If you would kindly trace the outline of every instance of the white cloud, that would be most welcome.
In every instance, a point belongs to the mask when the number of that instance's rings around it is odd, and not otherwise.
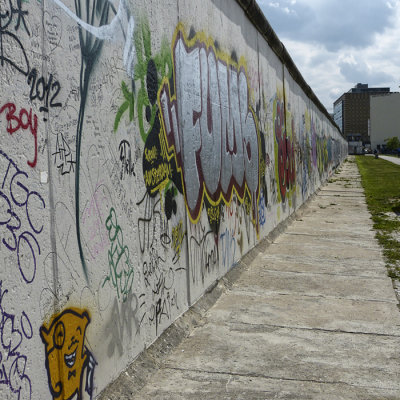
[[[354,62],[342,61],[338,61],[340,72],[343,76],[348,82],[366,82],[372,85],[378,85],[382,82],[387,82],[392,81],[393,77],[387,73],[381,70],[377,71],[372,64],[368,63],[364,60],[360,59],[362,60]]]
[[[332,111],[333,103],[342,93],[346,92],[358,82],[367,83],[371,86],[385,86],[397,91],[400,83],[400,23],[400,0],[296,0],[281,0],[279,8],[269,7],[266,2],[259,1],[261,7],[270,23],[287,49],[304,78],[328,110]],[[283,11],[284,6],[290,9],[290,13]]]
[[[330,50],[334,51],[348,44],[354,47],[363,47],[371,42],[376,32],[381,32],[384,27],[395,23],[393,17],[393,10],[396,5],[395,1],[389,2],[382,0],[339,0],[335,1],[329,0],[299,0],[294,3],[290,0],[282,0],[273,4],[273,8],[270,4],[260,2],[261,7],[272,26],[280,35],[284,35],[290,38],[294,35],[303,41],[321,43]]]

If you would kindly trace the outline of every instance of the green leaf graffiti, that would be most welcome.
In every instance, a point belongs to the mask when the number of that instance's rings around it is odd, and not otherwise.
[[[133,92],[129,91],[128,87],[124,81],[122,81],[121,85],[121,89],[125,100],[119,108],[116,115],[114,125],[114,132],[116,132],[118,128],[121,119],[125,111],[129,109],[129,121],[132,122],[134,117],[134,106],[135,102]]]
[[[132,82],[132,91],[130,91],[126,83],[122,80],[121,87],[124,99],[116,114],[114,125],[114,133],[118,128],[121,120],[126,111],[129,109],[129,121],[132,122],[135,115],[134,110],[136,105],[136,111],[141,139],[145,142],[154,125],[155,121],[158,116],[157,91],[164,77],[171,78],[173,69],[171,51],[168,40],[165,37],[161,42],[161,46],[159,52],[153,56],[151,48],[151,34],[149,24],[146,17],[142,17],[138,19],[133,40],[135,47],[137,59],[134,70],[134,76]]]

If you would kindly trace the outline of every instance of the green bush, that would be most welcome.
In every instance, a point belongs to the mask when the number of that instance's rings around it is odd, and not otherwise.
[[[391,138],[385,139],[386,144],[386,148],[389,150],[396,150],[400,148],[400,142],[399,138],[395,136]]]

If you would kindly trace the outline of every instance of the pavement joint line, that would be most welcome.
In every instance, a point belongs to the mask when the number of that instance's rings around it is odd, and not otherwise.
[[[347,196],[336,194],[335,195],[329,194],[323,195],[325,194],[318,194],[317,197],[327,197],[338,198],[336,197],[343,198],[365,198],[365,196],[364,195],[356,196]]]
[[[381,390],[396,390],[396,388],[378,387],[374,386],[356,385],[347,382],[341,381],[329,381],[313,379],[304,379],[285,377],[272,376],[261,374],[250,374],[234,372],[222,371],[213,371],[205,370],[190,368],[182,368],[165,365],[163,369],[168,370],[166,369],[185,372],[194,372],[208,374],[215,374],[233,376],[249,378],[260,378],[273,380],[298,382],[313,383],[324,385],[343,385],[355,388],[359,388]]]
[[[376,277],[366,276],[355,274],[345,274],[324,272],[320,272],[314,271],[315,272],[307,271],[287,271],[271,269],[264,269],[261,271],[266,272],[270,272],[278,274],[288,274],[309,275],[321,275],[334,276],[346,278],[352,278],[352,277],[360,279],[371,280],[385,281],[385,282],[389,280],[389,277],[385,276],[386,277]]]
[[[286,231],[285,234],[300,235],[307,235],[320,237],[324,238],[323,234],[324,235],[328,235],[334,233],[334,234],[338,234],[340,233],[343,239],[343,240],[339,241],[342,242],[346,239],[350,240],[361,239],[371,239],[375,238],[373,233],[372,228],[370,229],[372,230],[360,232],[362,231],[351,233],[347,233],[340,230],[319,230],[318,233],[320,234],[315,234],[309,233],[306,231],[302,231],[298,232],[291,230]],[[290,227],[293,228],[293,226]]]
[[[265,324],[259,324],[249,323],[241,321],[231,321],[227,323],[247,326],[260,327],[272,328],[287,329],[294,330],[320,332],[329,334],[334,333],[332,334],[354,335],[380,337],[396,338],[400,338],[400,335],[387,334],[383,333],[373,332],[352,331],[348,331],[340,329],[327,329],[314,327],[296,326],[283,325]],[[221,326],[226,326],[226,320],[222,323],[216,322],[212,322]]]
[[[358,264],[353,262],[358,258],[352,258],[343,260],[335,259],[326,259],[324,260],[320,257],[316,257],[312,258],[308,257],[299,257],[294,261],[298,264],[305,265],[315,265],[315,261],[320,262],[320,263],[324,262],[326,266],[329,266],[333,268],[336,268],[338,264],[342,267],[347,268],[352,268],[355,270],[362,272],[360,266],[362,263]],[[264,257],[262,259],[265,263],[265,267],[269,263],[286,262],[292,262],[294,258],[288,258],[290,257],[280,259],[271,257],[268,258]],[[377,272],[376,268],[384,268],[386,264],[377,262],[376,264],[369,264],[375,267],[367,270]],[[383,270],[379,272],[382,276],[384,273],[387,277],[387,273]],[[349,274],[352,276],[355,274]]]
[[[370,235],[369,234],[367,238],[367,234],[358,236],[351,236],[347,237],[347,240],[339,240],[336,238],[331,238],[322,236],[322,235],[306,233],[290,232],[286,231],[288,232],[283,232],[282,235],[304,236],[315,237],[317,237],[322,240],[335,242],[336,243],[348,243],[348,240],[352,240],[361,239],[365,238],[374,239],[374,236]],[[374,246],[378,249],[379,247],[380,249],[379,245]]]
[[[290,246],[295,247],[295,246],[302,247],[301,244],[295,243],[291,242],[293,243],[288,244],[280,240],[281,241],[274,241],[269,244],[277,246],[278,245],[280,245],[286,246],[286,247]],[[367,248],[372,252],[376,252],[380,253],[382,252],[381,248],[375,247],[377,248]],[[323,249],[327,248],[327,246],[316,246],[316,248]],[[364,249],[363,247],[362,249]],[[341,259],[343,259],[342,257]],[[360,248],[361,250],[361,247]]]
[[[360,244],[360,241],[365,240],[366,242],[370,240],[371,242],[375,239],[374,237],[365,235],[364,237],[359,236],[357,237],[349,237],[351,236],[343,237],[342,235],[342,239],[334,238],[325,236],[325,234],[321,232],[320,234],[296,233],[298,232],[286,232],[285,235],[305,237],[304,238],[310,237],[308,238],[312,239],[316,238],[324,242],[332,242],[340,244],[346,244],[348,243],[353,246],[356,244],[360,248],[366,248],[364,247],[375,249],[381,249],[378,244],[370,244],[369,247],[367,243]],[[308,244],[315,243],[315,241],[311,242],[305,242]]]
[[[320,242],[331,242],[341,244],[348,244],[354,246],[355,242],[357,244],[357,248],[360,249],[377,250],[381,251],[381,247],[379,247],[379,245],[372,246],[367,244],[368,243],[362,244],[362,245],[358,243],[356,238],[348,238],[348,240],[338,240],[335,238],[324,237],[321,235],[308,234],[300,233],[295,233],[286,232],[281,234],[283,235],[298,236],[303,237],[318,238]],[[327,246],[323,245],[320,245],[320,244],[314,247],[323,248]],[[307,245],[314,245],[314,243],[306,242]],[[276,244],[281,243],[283,242],[274,242]],[[374,240],[374,236],[369,239]]]
[[[377,245],[372,245],[368,246],[367,243],[361,245],[356,238],[347,238],[347,240],[337,240],[334,238],[329,238],[322,235],[305,234],[299,233],[285,233],[285,235],[295,236],[307,238],[318,238],[320,243],[323,242],[332,243],[336,243],[341,245],[345,245],[347,244],[354,247],[356,244],[358,249],[381,250],[381,248]],[[313,242],[305,242],[305,244],[310,246],[314,244]],[[320,245],[319,245],[320,248],[325,247]],[[364,238],[357,238],[361,240]],[[370,238],[371,240],[375,238]]]
[[[320,193],[323,192],[340,192],[351,193],[364,194],[364,190],[356,191],[340,190],[324,189],[323,188],[320,192]]]
[[[353,261],[355,260],[359,260],[359,257],[346,257],[346,258],[337,256],[337,258],[324,258],[323,261],[325,264],[330,263],[337,263],[335,264],[342,262],[343,265],[348,266],[354,265]],[[286,258],[287,259],[296,261],[300,259],[305,260],[313,260],[318,259],[316,260],[321,261],[321,257],[312,257],[308,255],[298,256],[295,257],[286,255]],[[271,254],[267,256],[263,256],[263,260],[268,260],[268,257],[272,256]],[[384,265],[386,264],[382,263],[382,265],[379,260],[377,261],[373,261],[378,263],[377,266]],[[281,243],[272,242],[271,245],[280,245]],[[282,256],[280,257],[285,256],[285,255],[279,254],[277,255]],[[348,265],[351,260],[352,264]],[[372,265],[372,263],[369,264]],[[273,257],[272,260],[274,259]]]
[[[354,301],[362,303],[365,302],[392,304],[396,305],[399,303],[395,300],[391,301],[389,300],[371,299],[363,298],[347,297],[335,296],[331,295],[317,294],[313,295],[300,292],[286,292],[268,291],[264,291],[261,295],[253,291],[247,296],[252,297],[263,297],[263,295],[269,296],[273,295],[282,296],[293,296],[309,298],[315,298],[330,299],[351,301],[354,302]],[[243,291],[231,289],[230,292],[234,294],[235,293],[241,294],[241,292],[245,293],[249,290],[241,290]]]
[[[336,190],[324,190],[320,191],[316,197],[317,197],[324,194],[346,194],[350,196],[354,196],[354,195],[362,197],[364,195],[365,195],[363,191],[356,190],[352,191]]]
[[[268,254],[270,255],[263,255],[262,258],[265,261],[285,261],[290,262],[294,261],[298,263],[300,258],[302,264],[313,265],[313,262],[307,264],[307,261],[313,260],[317,259],[318,261],[322,261],[320,257],[301,256],[294,257],[286,255],[278,254],[280,258],[276,257],[272,257],[276,255]],[[331,264],[336,264],[341,261],[352,261],[351,265],[355,265],[353,260],[359,260],[356,256],[351,258],[345,258],[347,259],[341,258],[342,259],[336,258],[323,258],[323,261],[326,265]],[[386,265],[382,262],[378,260],[376,265],[378,267]],[[348,267],[347,263],[343,263],[343,265]]]
[[[270,243],[275,244],[284,244],[286,243],[282,240],[282,236],[286,235],[299,236],[303,236],[320,239],[322,241],[329,242],[333,242],[341,244],[346,244],[350,239],[354,248],[353,242],[358,238],[347,238],[347,240],[337,240],[334,238],[325,237],[322,235],[307,234],[299,233],[292,233],[283,233],[278,239]],[[357,248],[365,248],[382,249],[377,244],[367,247],[367,243],[359,244],[358,242]],[[317,247],[323,248],[328,246],[323,243],[319,243],[311,242]],[[370,241],[374,241],[375,237],[369,237]],[[367,237],[365,238],[360,238],[360,240],[368,239]],[[291,242],[291,244],[298,244],[295,242]],[[306,244],[310,244],[309,242]]]

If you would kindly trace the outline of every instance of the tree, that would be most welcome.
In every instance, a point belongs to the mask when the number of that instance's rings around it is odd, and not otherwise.
[[[396,150],[400,148],[400,142],[399,138],[395,136],[391,138],[385,139],[387,149],[390,150]]]

